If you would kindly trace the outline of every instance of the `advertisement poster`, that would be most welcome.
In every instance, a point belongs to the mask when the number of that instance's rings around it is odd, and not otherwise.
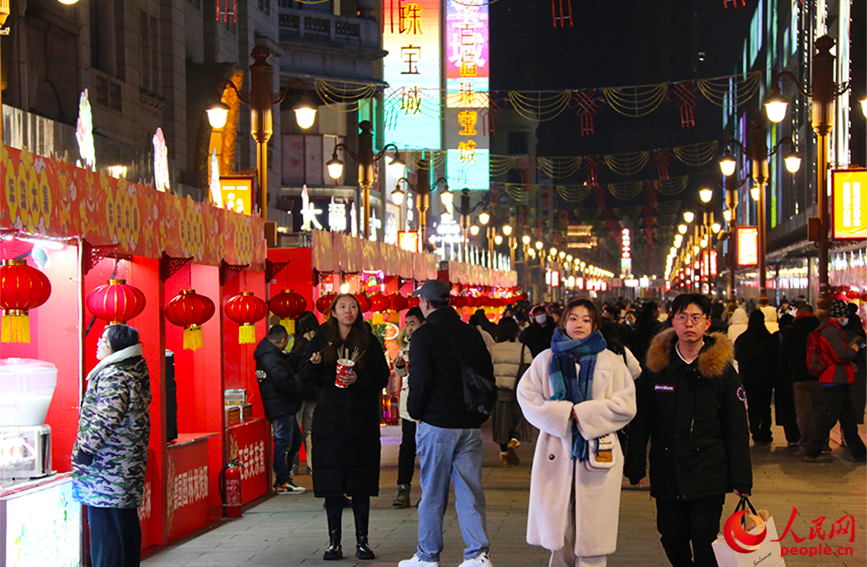
[[[754,266],[758,264],[758,227],[737,227],[738,249],[738,266]]]
[[[238,459],[242,465],[241,472],[241,483],[242,503],[246,504],[268,493],[269,489],[268,474],[269,457],[266,444],[270,441],[270,425],[268,421],[263,419],[256,419],[227,429],[229,460]]]
[[[857,170],[832,170],[833,206],[833,238],[838,239],[860,239],[867,238],[867,202],[863,201],[864,194],[867,189],[867,170],[861,169]]]
[[[208,524],[209,469],[208,464],[208,445],[206,440],[173,447],[168,450],[167,491],[168,525],[168,540],[172,542],[198,530]]]

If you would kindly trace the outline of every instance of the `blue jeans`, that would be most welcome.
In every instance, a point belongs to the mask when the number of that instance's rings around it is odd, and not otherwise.
[[[271,419],[271,423],[273,431],[273,468],[275,475],[275,484],[280,485],[292,480],[289,470],[289,464],[294,460],[294,456],[300,448],[302,440],[300,430],[297,424],[295,413],[279,415]]]
[[[454,484],[456,509],[463,538],[466,546],[462,554],[465,560],[474,558],[490,549],[486,532],[485,499],[481,486],[482,458],[481,429],[449,429],[439,428],[422,422],[417,425],[416,440],[420,464],[420,482],[422,490],[422,498],[418,508],[419,536],[417,556],[423,561],[438,562],[443,546],[442,526],[444,513],[448,504],[450,479]]]

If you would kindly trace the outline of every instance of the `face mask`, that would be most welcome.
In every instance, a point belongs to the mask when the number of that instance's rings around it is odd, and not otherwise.
[[[848,325],[849,319],[847,318],[843,318],[840,324],[841,327],[845,327]]]
[[[547,320],[547,316],[544,314],[540,314],[535,317],[535,320],[538,324],[543,325],[545,324]]]

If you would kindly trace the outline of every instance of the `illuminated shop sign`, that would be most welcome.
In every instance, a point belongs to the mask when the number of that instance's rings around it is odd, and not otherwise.
[[[222,202],[222,207],[228,210],[249,215],[252,213],[252,203],[253,181],[252,177],[234,178],[220,177],[219,182]]]
[[[754,266],[758,264],[758,227],[742,227],[737,227],[738,249],[738,266]]]
[[[386,91],[384,138],[400,147],[437,150],[441,148],[440,4],[440,0],[417,0],[413,1],[383,0],[383,48],[389,52],[383,61],[384,79],[391,87]]]
[[[461,149],[457,150],[449,149],[447,153],[447,172],[450,185],[473,190],[488,190],[490,186],[489,179],[489,169],[490,151],[486,149],[480,150],[474,147],[470,149]]]
[[[838,239],[860,239],[867,238],[867,206],[864,199],[867,188],[867,170],[832,170],[832,185],[834,218],[833,225],[833,238]]]

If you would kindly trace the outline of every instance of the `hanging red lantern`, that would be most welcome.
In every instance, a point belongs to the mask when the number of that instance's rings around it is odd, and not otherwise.
[[[389,299],[384,295],[380,293],[376,293],[371,296],[369,300],[371,305],[370,310],[376,313],[381,313],[389,309],[390,303]]]
[[[51,290],[50,282],[43,272],[26,264],[26,260],[9,259],[4,261],[0,270],[0,307],[3,311],[1,342],[30,343],[29,317],[28,311],[44,304],[50,296]]]
[[[389,295],[390,309],[394,311],[402,311],[408,309],[408,300],[404,297],[398,293],[394,293]]]
[[[418,307],[419,303],[419,298],[417,297],[408,297],[407,300],[407,304],[408,308]]]
[[[331,306],[336,294],[330,293],[321,296],[316,300],[315,305],[317,311],[323,315],[328,315],[330,312]]]
[[[184,328],[183,337],[183,348],[189,350],[196,350],[203,345],[203,332],[201,326],[215,314],[215,306],[213,301],[207,297],[196,293],[193,289],[182,290],[182,291],[166,305],[165,314],[168,321],[173,324]]]
[[[239,344],[250,344],[256,341],[254,323],[266,317],[268,310],[268,306],[263,300],[254,296],[253,292],[246,291],[229,299],[226,304],[225,309],[226,316],[233,321],[239,323]]]
[[[146,299],[142,291],[135,287],[127,284],[124,279],[110,279],[107,284],[95,288],[86,298],[86,304],[89,311],[96,317],[104,321],[109,325],[123,324],[142,313],[146,305]]]
[[[288,333],[294,334],[295,330],[294,319],[301,315],[307,309],[307,303],[304,297],[290,289],[284,290],[270,299],[268,306],[272,312],[281,317],[281,323],[286,329]]]
[[[458,308],[464,307],[468,305],[468,298],[461,296],[451,296],[450,298],[449,305],[453,307]]]
[[[359,308],[362,314],[370,311],[372,307],[372,302],[370,298],[366,295],[362,293],[356,293],[354,294],[359,304]]]

